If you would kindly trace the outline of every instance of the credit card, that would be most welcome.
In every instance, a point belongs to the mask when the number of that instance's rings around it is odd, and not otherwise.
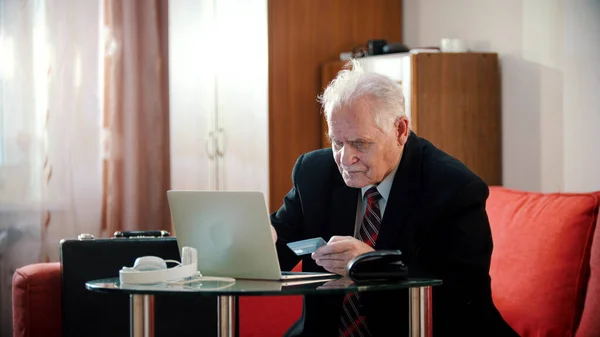
[[[288,243],[287,245],[295,254],[299,256],[313,253],[315,250],[321,246],[326,245],[326,241],[320,237],[308,239]]]

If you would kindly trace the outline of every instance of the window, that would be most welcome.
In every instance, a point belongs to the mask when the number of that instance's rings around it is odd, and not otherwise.
[[[5,119],[5,89],[6,81],[10,79],[13,75],[14,69],[14,54],[12,39],[4,34],[0,26],[0,165],[6,164],[6,147],[7,127]],[[2,13],[2,6],[0,6],[0,22],[3,22]]]

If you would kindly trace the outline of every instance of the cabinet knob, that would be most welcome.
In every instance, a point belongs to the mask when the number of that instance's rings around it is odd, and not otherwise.
[[[225,149],[225,144],[224,146],[225,141],[224,137],[225,137],[223,128],[219,128],[216,133],[216,154],[221,157],[225,156],[224,155]]]
[[[215,139],[215,132],[211,130],[208,134],[205,144],[205,148],[207,155],[210,159],[214,159],[215,155],[214,147]]]

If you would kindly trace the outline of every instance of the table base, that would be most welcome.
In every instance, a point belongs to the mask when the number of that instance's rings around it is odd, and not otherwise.
[[[427,286],[425,287],[417,287],[409,289],[409,326],[408,337],[432,337],[432,287]],[[154,337],[154,295],[140,295],[132,294],[130,297],[130,337]],[[218,328],[217,326],[218,337],[237,337],[236,313],[237,309],[236,302],[236,296],[217,296]]]

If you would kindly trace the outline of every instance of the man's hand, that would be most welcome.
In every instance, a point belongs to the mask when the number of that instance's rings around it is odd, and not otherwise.
[[[348,262],[355,257],[366,252],[374,251],[374,249],[365,243],[351,236],[333,236],[326,245],[319,247],[316,251],[312,253],[311,257],[315,260],[317,265],[321,266],[328,271],[334,273],[344,276],[346,276],[346,267]]]
[[[271,231],[273,242],[276,243],[278,238],[277,233],[274,227],[271,224]]]

